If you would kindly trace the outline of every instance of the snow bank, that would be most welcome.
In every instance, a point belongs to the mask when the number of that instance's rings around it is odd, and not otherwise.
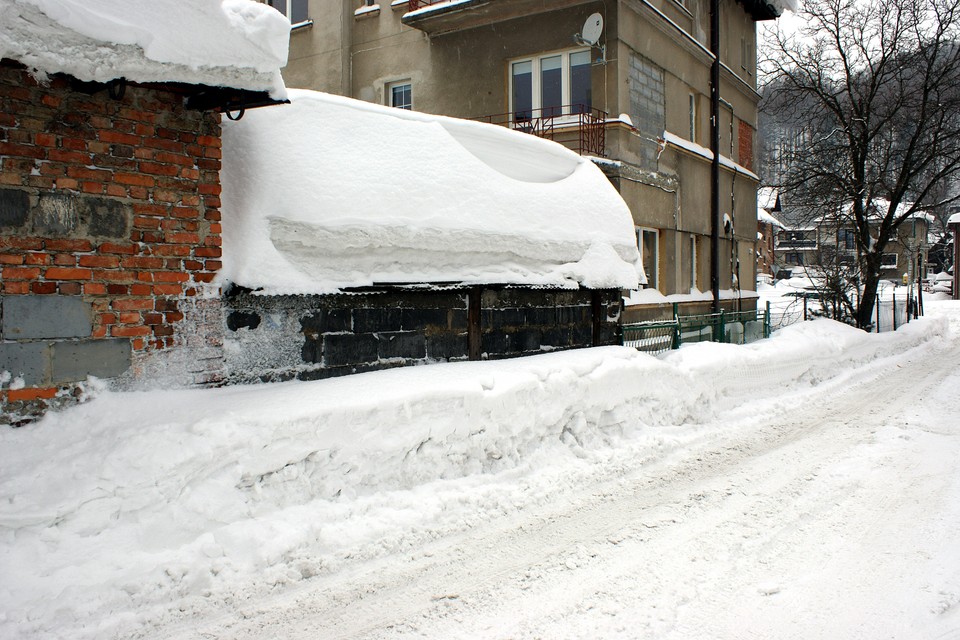
[[[635,288],[641,273],[630,211],[611,184],[593,163],[552,142],[496,126],[390,108],[310,91],[290,90],[291,104],[247,113],[241,121],[224,123],[223,195],[224,263],[220,279],[271,294],[329,293],[344,288],[383,283],[459,282],[539,285],[556,287]]]
[[[0,596],[0,637],[109,638],[148,633],[157,624],[338,569],[350,558],[370,558],[430,539],[441,530],[462,530],[477,518],[493,518],[551,496],[559,487],[580,481],[565,461],[582,459],[594,468],[616,466],[616,450],[631,449],[630,465],[678,452],[722,412],[738,407],[751,415],[776,402],[802,403],[804,390],[840,384],[860,366],[917,356],[915,348],[935,349],[947,330],[946,319],[915,321],[894,334],[870,335],[830,321],[805,322],[748,347],[708,344],[688,346],[660,360],[618,346],[556,353],[510,361],[444,364],[363,374],[341,379],[222,389],[111,393],[22,429],[0,429]],[[537,482],[529,478],[530,470],[546,470]],[[737,428],[736,415],[728,424],[713,428]]]
[[[121,77],[138,82],[180,82],[270,92],[275,99],[286,96],[279,69],[286,64],[290,25],[285,17],[270,7],[250,0],[123,0],[0,0],[0,58],[10,58],[25,64],[39,74],[66,73],[84,81],[104,82]]]

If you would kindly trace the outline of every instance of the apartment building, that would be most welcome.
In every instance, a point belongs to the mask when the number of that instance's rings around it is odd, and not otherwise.
[[[719,209],[715,231],[712,224],[711,79],[711,0],[327,0],[264,0],[292,19],[289,64],[283,71],[286,86],[315,89],[399,108],[493,122],[552,139],[596,160],[631,208],[650,292],[633,298],[642,304],[703,300],[715,279],[725,307],[748,306],[755,300],[758,178],[753,169],[757,148],[756,21],[775,19],[779,10],[764,2],[745,0],[719,2],[720,97],[719,104]],[[425,167],[397,166],[397,173],[425,171]],[[715,232],[718,258],[714,264],[710,252]]]

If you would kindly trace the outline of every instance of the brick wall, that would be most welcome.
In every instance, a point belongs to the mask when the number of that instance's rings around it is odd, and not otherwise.
[[[49,401],[70,391],[70,383],[84,378],[84,353],[95,354],[112,345],[107,367],[100,366],[104,354],[91,358],[89,372],[133,379],[147,371],[150,355],[184,346],[189,336],[209,330],[215,343],[221,322],[193,321],[186,333],[185,310],[198,308],[193,298],[219,299],[211,282],[220,266],[220,131],[218,114],[183,110],[182,96],[167,90],[129,85],[120,100],[57,75],[41,86],[20,65],[0,63],[0,277],[0,374],[10,373],[0,392],[5,415],[31,409],[18,403]],[[201,372],[183,383],[216,382],[220,375],[208,363]],[[63,370],[62,355],[69,348],[81,352],[70,371]],[[30,375],[22,376],[9,365],[28,367]]]

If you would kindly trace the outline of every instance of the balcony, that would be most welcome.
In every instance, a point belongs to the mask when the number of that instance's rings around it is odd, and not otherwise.
[[[515,19],[530,17],[545,13],[580,5],[590,4],[596,0],[551,0],[547,3],[542,0],[408,0],[408,10],[401,20],[405,25],[421,30],[431,36],[441,35]]]
[[[605,157],[606,133],[605,125],[608,115],[600,110],[580,105],[568,105],[561,107],[554,107],[478,117],[474,120],[495,124],[557,142],[582,155]]]

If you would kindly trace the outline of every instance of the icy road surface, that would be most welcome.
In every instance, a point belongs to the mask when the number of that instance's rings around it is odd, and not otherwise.
[[[942,338],[858,365],[839,364],[826,380],[783,373],[775,361],[727,372],[727,386],[750,382],[752,399],[737,395],[671,454],[655,456],[642,448],[620,452],[604,462],[568,469],[576,480],[545,499],[490,518],[469,518],[428,542],[410,532],[414,545],[392,544],[383,556],[345,562],[339,571],[305,580],[275,595],[229,607],[216,614],[184,618],[162,630],[161,638],[410,638],[679,638],[960,639],[960,348],[957,308],[953,306],[952,330]],[[460,496],[440,484],[436,492],[451,491],[443,500],[468,512],[472,488]],[[542,469],[524,481],[532,490],[550,481],[536,476],[564,471]],[[778,387],[784,377],[801,383]]]

